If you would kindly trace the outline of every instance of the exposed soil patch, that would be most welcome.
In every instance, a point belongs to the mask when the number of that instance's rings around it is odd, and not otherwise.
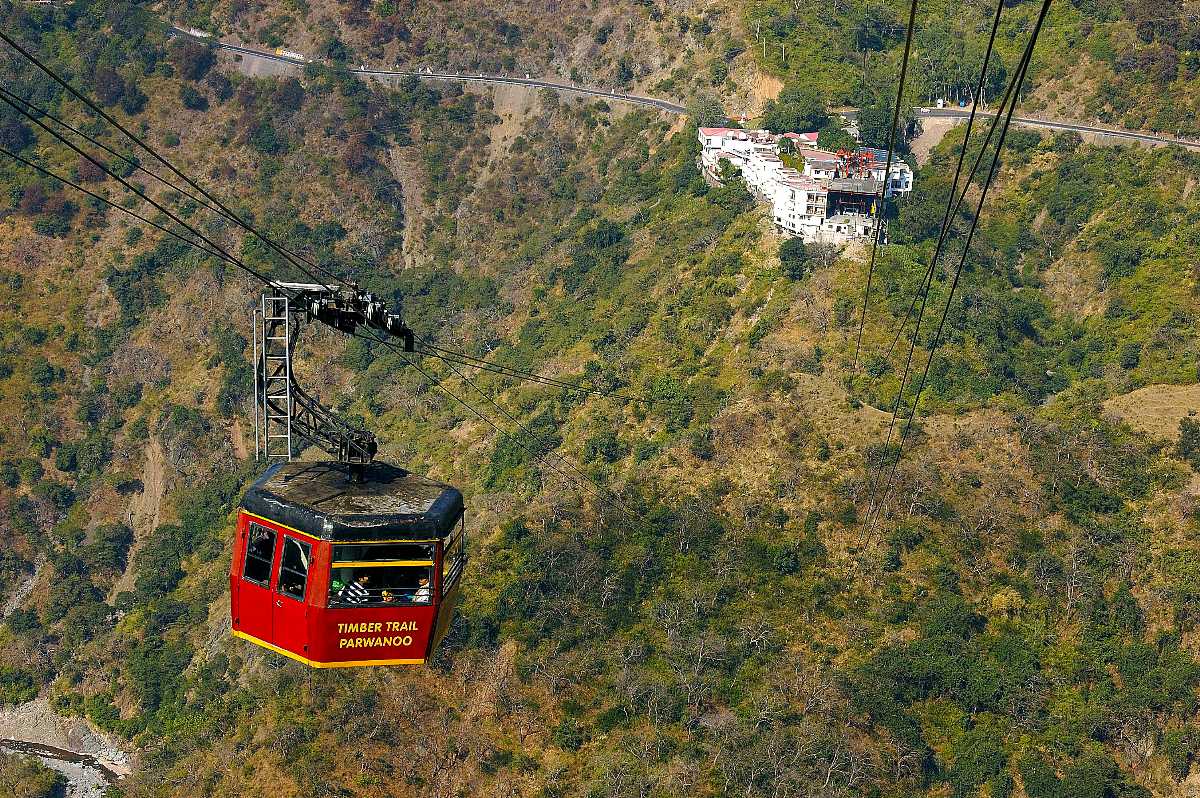
[[[161,523],[162,501],[166,491],[165,476],[166,459],[164,450],[158,439],[152,437],[146,448],[146,459],[141,479],[143,486],[143,491],[131,500],[126,521],[134,533],[134,541],[129,552],[128,563],[132,563],[148,535]],[[134,570],[129,566],[114,584],[110,596],[110,601],[122,592],[133,590]]]
[[[421,242],[420,225],[428,215],[427,207],[423,200],[423,189],[417,176],[422,174],[422,169],[416,161],[417,154],[413,148],[393,147],[388,150],[385,164],[401,187],[403,207],[404,228],[402,243],[402,254],[404,266],[409,267],[417,265]]]
[[[963,121],[958,119],[938,118],[921,119],[921,133],[911,141],[911,149],[918,165],[923,165],[928,161],[930,152],[954,126]]]
[[[45,556],[40,556],[36,562],[33,573],[24,578],[13,591],[6,601],[0,616],[6,618],[15,610],[20,607],[29,596],[42,573],[47,562]]]
[[[231,429],[231,437],[234,454],[240,460],[246,460],[250,456],[243,432],[240,418],[236,418],[232,420]]]
[[[489,144],[487,150],[487,158],[477,180],[477,185],[483,185],[498,168],[503,170],[501,162],[505,157],[512,142],[524,129],[524,122],[527,114],[534,107],[537,97],[535,92],[525,87],[510,85],[496,85],[492,91],[493,111],[501,120],[489,130]]]

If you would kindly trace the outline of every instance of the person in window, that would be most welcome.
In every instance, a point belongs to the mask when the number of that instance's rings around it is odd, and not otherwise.
[[[252,523],[251,528],[251,536],[248,550],[251,555],[269,561],[273,559],[275,537],[273,530]]]
[[[419,585],[413,596],[412,602],[416,603],[429,603],[431,599],[431,592],[428,578],[422,577],[419,581]]]
[[[369,579],[369,575],[362,575],[357,579],[352,581],[343,587],[337,594],[338,597],[342,602],[352,604],[363,604],[369,600],[369,594],[368,589]]]

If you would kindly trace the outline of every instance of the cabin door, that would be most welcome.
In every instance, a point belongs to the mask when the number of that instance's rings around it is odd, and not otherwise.
[[[309,653],[308,636],[308,608],[306,598],[310,588],[309,579],[312,556],[312,544],[284,532],[281,543],[279,566],[274,597],[273,618],[274,644],[307,658]]]
[[[247,526],[243,541],[245,552],[242,572],[238,581],[238,626],[242,632],[265,642],[271,642],[273,630],[272,595],[272,579],[277,559],[278,534],[275,529],[251,521]]]

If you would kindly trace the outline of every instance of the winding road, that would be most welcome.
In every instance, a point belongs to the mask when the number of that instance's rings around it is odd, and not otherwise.
[[[443,80],[474,83],[518,85],[602,98],[608,100],[642,106],[677,114],[687,113],[685,106],[668,100],[550,81],[528,77],[524,78],[500,75],[435,72],[428,70],[391,70],[362,67],[347,67],[350,73],[378,79],[386,79],[412,76],[427,80]],[[171,35],[183,37],[242,55],[289,65],[304,66],[308,61],[275,53],[222,42],[211,38],[198,36],[184,29],[170,25],[169,30]]]
[[[1063,122],[1013,115],[1012,122],[1023,126],[1055,130],[1060,130],[1113,137],[1153,145],[1167,145],[1172,144],[1196,151],[1200,151],[1200,141],[1184,139],[1137,131],[1088,125],[1079,123]],[[969,108],[919,108],[914,110],[918,118],[930,118],[967,119],[971,113]],[[995,112],[978,111],[976,116],[995,117]]]
[[[528,77],[516,77],[500,75],[435,72],[428,70],[391,70],[363,67],[348,69],[351,73],[377,79],[386,79],[413,76],[425,80],[442,80],[472,83],[518,85],[598,98],[645,107],[676,114],[686,114],[686,107],[674,101]],[[1177,138],[1153,133],[1028,117],[1013,116],[1013,122],[1022,126],[1054,130],[1062,130],[1115,138],[1150,145],[1175,145],[1200,152],[1200,141]],[[169,25],[170,35],[184,37],[249,57],[291,66],[304,66],[307,62],[298,58],[222,42],[208,36],[198,36],[184,29]],[[967,119],[971,110],[967,108],[917,108],[917,118]],[[994,112],[980,111],[977,115],[992,117]],[[851,111],[845,115],[853,116],[855,112]]]

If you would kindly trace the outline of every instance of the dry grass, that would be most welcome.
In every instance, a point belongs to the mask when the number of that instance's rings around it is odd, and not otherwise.
[[[1152,385],[1108,400],[1103,404],[1106,414],[1156,438],[1173,441],[1178,438],[1180,419],[1196,414],[1200,409],[1200,384],[1182,386],[1176,385]]]

